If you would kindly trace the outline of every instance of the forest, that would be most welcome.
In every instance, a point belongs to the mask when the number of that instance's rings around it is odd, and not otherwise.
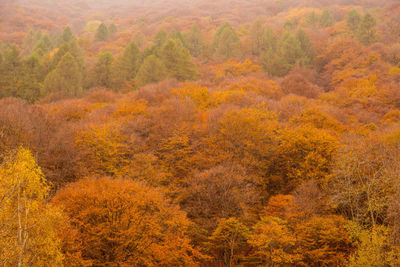
[[[312,266],[388,267],[400,265],[400,2],[392,0],[101,0],[0,0],[0,266],[197,266],[201,267]]]

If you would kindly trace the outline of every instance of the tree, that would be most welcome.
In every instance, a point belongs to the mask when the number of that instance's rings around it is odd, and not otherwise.
[[[149,55],[151,56],[146,57],[139,70],[136,78],[138,87],[143,86],[150,83],[154,83],[159,82],[165,79],[167,75],[167,71],[163,63],[160,59],[153,55]]]
[[[168,39],[167,34],[164,30],[160,29],[156,34],[153,39],[153,43],[158,49],[162,49],[161,48],[167,40]]]
[[[68,25],[64,30],[62,36],[61,35],[62,42],[66,42],[67,43],[75,39],[75,37],[70,27]]]
[[[329,27],[333,25],[333,19],[331,13],[330,14],[329,10],[324,10],[321,16],[320,21],[320,25],[325,28],[325,27]]]
[[[365,14],[360,23],[356,34],[358,40],[364,45],[368,46],[372,44],[378,40],[378,36],[376,32],[376,21],[373,16],[368,13],[366,14]]]
[[[58,64],[55,70],[48,74],[44,82],[44,86],[43,90],[42,95],[47,95],[51,93],[63,93],[67,95],[76,96],[80,95],[82,91],[82,74],[76,61],[74,57],[68,52],[63,56],[61,60]]]
[[[358,243],[359,241],[358,247],[356,251],[350,258],[348,266],[350,267],[365,266],[389,266],[396,262],[399,262],[400,258],[399,248],[392,245],[390,241],[390,229],[382,225],[373,228],[370,230],[365,230],[357,231]]]
[[[96,85],[111,88],[112,84],[112,66],[114,59],[111,53],[107,52],[99,55],[98,60],[94,68],[93,80],[93,84]]]
[[[176,206],[169,204],[165,198],[156,190],[132,181],[104,178],[92,178],[71,184],[57,193],[53,201],[55,205],[62,207],[71,219],[71,226],[77,230],[79,242],[82,242],[81,250],[84,260],[91,260],[93,265],[158,266],[182,266],[195,264],[195,257],[201,255],[191,246],[187,233],[190,222],[182,211]]]
[[[212,46],[216,57],[217,57],[223,60],[227,60],[238,54],[240,41],[236,33],[229,23],[226,22],[220,26],[214,36],[213,44]]]
[[[347,26],[351,29],[353,33],[356,33],[358,31],[361,20],[361,16],[360,15],[356,10],[353,10],[349,12],[346,17]]]
[[[162,61],[166,68],[168,76],[175,78],[181,81],[190,80],[196,80],[199,75],[196,66],[192,61],[190,57],[189,53],[187,49],[183,47],[182,43],[178,40],[169,39],[163,46],[160,52],[160,56]]]
[[[235,266],[239,260],[240,256],[246,245],[247,235],[248,237],[249,229],[245,225],[235,218],[231,218],[227,219],[221,219],[216,229],[209,238],[208,245],[211,252],[217,260],[222,260],[225,266]]]
[[[63,219],[60,210],[50,205],[45,202],[50,189],[46,182],[43,174],[39,167],[36,163],[30,151],[20,147],[12,152],[4,158],[0,168],[0,194],[1,198],[0,207],[0,263],[4,266],[26,266],[30,265],[41,266],[61,266],[63,259],[63,255],[61,251],[61,243],[58,237],[57,228]]]
[[[96,33],[95,34],[95,40],[98,41],[106,41],[109,37],[109,32],[107,26],[103,23],[101,23],[97,29]]]
[[[110,36],[114,36],[117,32],[118,31],[117,26],[113,23],[109,25],[108,28],[108,29]]]
[[[140,52],[138,47],[135,42],[130,42],[122,54],[118,58],[115,63],[113,68],[114,84],[114,88],[119,89],[123,86],[124,82],[134,79],[136,75],[139,68],[139,64]]]
[[[263,48],[264,44],[264,31],[263,27],[262,22],[261,20],[256,20],[253,25],[251,29],[250,35],[252,48],[252,53],[255,55],[259,55]]]
[[[312,45],[311,41],[309,37],[303,29],[299,29],[296,33],[296,39],[299,41],[302,52],[304,59],[304,63],[308,63],[312,57]]]
[[[343,217],[332,215],[331,216],[319,217],[315,216],[303,223],[297,223],[294,231],[298,241],[296,245],[296,252],[300,255],[302,255],[301,263],[306,266],[342,266],[348,259],[354,248],[354,244],[346,227],[348,223]]]
[[[198,25],[194,24],[191,28],[189,32],[185,35],[185,44],[186,48],[190,51],[191,55],[195,57],[199,57],[203,52],[204,48],[204,41],[200,29]]]
[[[302,257],[300,254],[296,254],[296,238],[287,225],[287,222],[276,217],[262,217],[260,221],[255,225],[248,241],[251,246],[255,248],[254,256],[258,258],[259,262],[267,266],[294,264],[298,263]]]

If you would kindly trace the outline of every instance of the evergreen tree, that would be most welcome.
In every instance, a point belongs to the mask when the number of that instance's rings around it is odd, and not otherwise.
[[[196,68],[196,65],[191,61],[189,53],[187,49],[183,47],[182,43],[178,40],[169,39],[162,48],[160,53],[162,61],[166,67],[168,76],[173,77],[181,81],[188,80],[193,80],[197,79],[198,75],[199,75]]]
[[[117,28],[115,24],[113,23],[109,25],[108,29],[110,36],[114,36],[117,32]]]
[[[98,28],[95,34],[95,40],[98,41],[106,41],[109,37],[109,32],[107,26],[103,23],[101,23]]]
[[[93,71],[93,85],[105,87],[110,88],[112,84],[112,64],[114,60],[113,56],[110,52],[106,52],[99,55],[98,59]]]
[[[362,18],[362,19],[359,25],[358,30],[356,35],[358,40],[364,45],[368,46],[377,41],[379,39],[378,38],[376,30],[376,21],[373,16],[368,13]]]
[[[167,40],[167,33],[163,30],[162,29],[158,31],[153,39],[153,43],[157,48],[161,48]]]
[[[274,53],[277,49],[277,43],[278,39],[276,35],[270,27],[268,27],[265,31],[263,38],[263,49],[261,50],[265,51],[272,50]]]
[[[280,77],[286,75],[289,71],[293,67],[289,64],[280,56],[274,51],[272,49],[268,49],[268,50],[264,52],[262,56],[261,63],[265,72],[272,76],[278,76]]]
[[[357,11],[353,10],[349,12],[346,17],[346,21],[349,28],[355,33],[357,32],[361,21],[361,17],[359,13]]]
[[[153,55],[149,55],[151,56],[146,57],[144,61],[139,70],[136,78],[138,86],[140,87],[150,83],[155,83],[161,81],[166,78],[167,74],[166,68],[160,59]]]
[[[312,46],[310,38],[308,36],[304,30],[300,29],[299,29],[296,34],[296,39],[299,41],[301,50],[305,61],[304,62],[304,63],[308,63],[310,60],[312,56]]]
[[[321,27],[329,27],[333,25],[333,19],[331,14],[328,10],[324,10],[322,14],[320,19],[320,23]]]
[[[74,40],[69,43],[64,43],[57,51],[54,56],[52,60],[51,67],[52,70],[55,69],[65,54],[69,53],[73,56],[79,67],[80,71],[84,77],[85,75],[85,66],[84,55],[82,50],[76,40]]]
[[[291,66],[292,68],[295,64],[302,63],[304,60],[304,54],[302,50],[300,41],[292,34],[287,32],[288,33],[285,33],[279,45],[280,49],[280,53],[283,59],[286,64]]]
[[[320,21],[317,15],[313,10],[311,13],[310,13],[306,16],[306,20],[307,26],[312,28],[316,28],[318,24]]]
[[[36,52],[41,56],[48,52],[50,52],[53,47],[52,43],[49,36],[46,34],[44,35],[43,35],[39,41],[34,45],[33,52]]]
[[[227,60],[238,54],[239,50],[240,41],[237,35],[229,23],[223,23],[218,29],[214,36],[213,44],[213,48],[215,56],[223,60]]]
[[[251,43],[251,47],[253,55],[259,55],[262,50],[263,46],[264,36],[264,31],[261,20],[256,20],[253,25],[251,29],[250,35]]]
[[[64,30],[62,35],[61,38],[62,42],[68,42],[66,43],[70,42],[75,39],[75,37],[70,27],[68,25]]]
[[[195,57],[199,57],[203,52],[204,48],[204,41],[200,29],[198,25],[192,25],[191,29],[190,30],[185,36],[185,44],[186,48],[190,51],[191,55]]]
[[[131,42],[125,49],[123,53],[117,60],[113,68],[113,83],[115,88],[121,87],[125,81],[130,80],[134,78],[138,70],[140,61],[140,52],[138,47],[135,42]]]
[[[62,58],[55,69],[47,75],[44,84],[42,95],[47,95],[51,93],[60,92],[66,94],[64,95],[76,96],[80,95],[82,91],[82,75],[78,64],[73,56],[68,52]]]

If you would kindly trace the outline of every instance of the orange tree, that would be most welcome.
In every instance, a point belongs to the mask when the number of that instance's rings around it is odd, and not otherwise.
[[[187,233],[189,222],[184,213],[175,206],[169,204],[158,191],[134,182],[116,179],[101,178],[82,180],[72,184],[57,193],[53,201],[56,205],[64,207],[65,211],[70,217],[71,226],[78,230],[77,242],[81,242],[82,256],[85,260],[90,260],[96,266],[104,265],[111,266],[179,266],[195,264],[195,256],[201,255],[190,245]]]

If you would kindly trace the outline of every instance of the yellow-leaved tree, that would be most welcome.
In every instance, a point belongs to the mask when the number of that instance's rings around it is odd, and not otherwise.
[[[63,266],[63,255],[61,251],[61,242],[58,237],[57,228],[62,221],[62,214],[59,209],[47,204],[46,200],[49,191],[49,187],[46,183],[43,173],[29,150],[22,148],[18,148],[2,159],[0,167],[0,266]]]

